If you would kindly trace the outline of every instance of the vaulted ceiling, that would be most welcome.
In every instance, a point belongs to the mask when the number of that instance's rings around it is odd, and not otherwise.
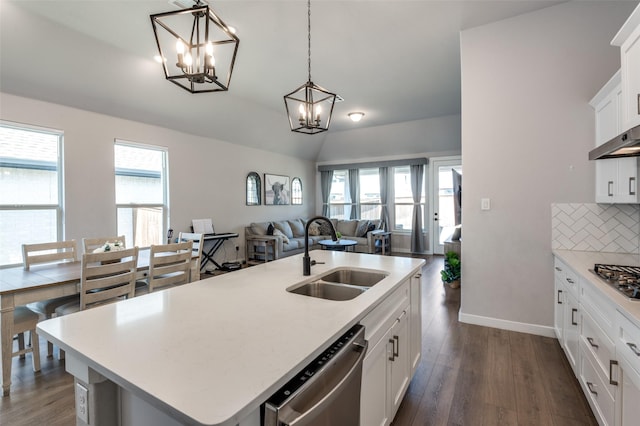
[[[253,0],[211,1],[211,6],[226,23],[235,27],[241,42],[229,92],[191,94],[166,81],[160,66],[152,57],[158,53],[148,15],[177,9],[165,0],[29,1],[0,0],[0,91],[84,109],[311,160],[316,159],[325,135],[298,135],[290,131],[282,97],[307,80],[307,13],[305,0]],[[460,113],[460,74],[459,31],[561,3],[557,1],[434,1],[314,0],[311,5],[312,45],[312,74],[314,82],[340,95],[345,101],[336,104],[330,132],[436,117]],[[364,111],[366,115],[360,123],[353,123],[346,117],[350,111]]]

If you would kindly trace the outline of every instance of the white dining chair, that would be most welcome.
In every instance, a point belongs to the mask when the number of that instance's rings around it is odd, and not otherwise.
[[[204,242],[203,238],[205,234],[199,233],[194,233],[180,232],[178,238],[178,242],[193,241],[192,250],[193,256],[197,256],[197,260],[195,265],[192,265],[190,278],[189,282],[199,281],[200,277],[200,273],[201,259]]]
[[[65,262],[74,262],[78,261],[76,240],[67,240],[67,241],[27,244],[22,244],[23,264],[24,270],[30,270],[32,266],[40,264],[45,264]],[[79,295],[72,295],[30,303],[26,306],[34,312],[40,315],[44,319],[48,319],[53,317],[58,307],[71,302],[79,300]],[[53,356],[53,344],[47,341],[47,357]]]
[[[185,284],[190,282],[190,273],[193,243],[190,239],[189,241],[160,245],[151,245],[150,249],[149,266],[146,288],[136,288],[136,295],[140,295],[152,292],[156,290]]]
[[[37,372],[41,370],[40,361],[40,355],[39,338],[36,331],[37,324],[40,318],[39,314],[24,306],[19,306],[14,309],[13,319],[14,323],[13,328],[14,335],[17,335],[18,341],[18,351],[12,350],[12,357],[19,356],[23,359],[27,353],[32,353],[32,363],[33,371]],[[31,345],[25,345],[25,333],[30,332]]]

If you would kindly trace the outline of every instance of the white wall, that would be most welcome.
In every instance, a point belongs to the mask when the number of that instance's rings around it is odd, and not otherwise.
[[[594,119],[588,101],[619,67],[619,51],[608,44],[635,6],[632,2],[569,2],[528,14],[461,32],[462,83],[462,152],[464,169],[461,320],[551,335],[553,288],[551,244],[551,202],[592,202],[594,198],[594,164],[586,159],[594,143]],[[480,211],[480,199],[491,198],[491,211]]]
[[[314,163],[257,149],[232,144],[212,138],[204,138],[168,129],[12,95],[0,93],[0,119],[61,130],[64,130],[65,238],[80,240],[84,237],[116,235],[116,223],[113,154],[114,139],[167,147],[169,154],[170,204],[170,225],[176,233],[188,230],[193,218],[212,218],[217,232],[238,232],[240,237],[225,243],[226,259],[222,250],[216,260],[235,260],[235,244],[240,246],[239,259],[244,257],[244,227],[254,221],[306,217],[315,211],[315,176]],[[303,206],[245,206],[245,176],[251,171],[257,171],[262,178],[265,172],[301,178],[303,183]]]
[[[328,132],[324,143],[317,158],[317,162],[345,162],[345,160],[360,160],[366,157],[373,158],[402,155],[406,158],[412,155],[443,156],[460,154],[461,144],[460,114],[440,117],[358,129],[358,124],[354,123],[355,130],[336,132]]]

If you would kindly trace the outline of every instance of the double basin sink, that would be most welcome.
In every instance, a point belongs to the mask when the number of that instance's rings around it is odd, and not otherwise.
[[[385,278],[388,274],[383,272],[348,268],[341,268],[328,273],[309,282],[298,284],[288,288],[287,291],[293,293],[318,298],[337,301],[351,300],[358,296]]]

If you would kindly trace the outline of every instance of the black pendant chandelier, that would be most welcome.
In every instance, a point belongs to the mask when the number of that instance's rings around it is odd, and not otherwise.
[[[321,87],[314,84],[311,80],[311,23],[310,0],[308,1],[308,81],[304,84],[290,93],[284,96],[285,105],[290,125],[292,131],[307,134],[314,134],[326,131],[329,127],[334,105],[337,95],[328,91]]]
[[[204,5],[200,0],[194,0],[196,4],[191,8],[151,15],[151,21],[166,79],[192,93],[202,93],[228,90],[239,43],[239,39],[232,31],[214,12],[208,5]]]

